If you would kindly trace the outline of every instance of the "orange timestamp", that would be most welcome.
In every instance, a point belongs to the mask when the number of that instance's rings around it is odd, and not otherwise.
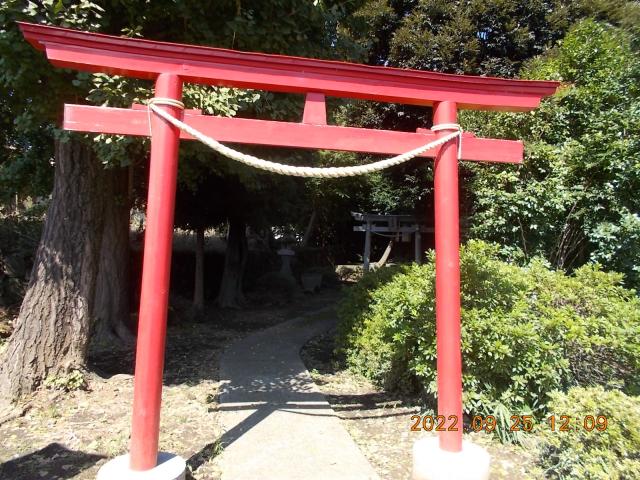
[[[606,430],[609,422],[605,415],[588,415],[580,417],[565,415],[551,415],[544,420],[537,423],[539,427],[547,428],[553,431],[564,432],[580,430],[602,432]],[[531,415],[511,415],[509,425],[500,425],[495,416],[488,415],[471,417],[468,427],[469,431],[491,433],[499,427],[504,427],[513,432],[532,432],[537,420]],[[456,415],[411,415],[412,425],[410,431],[458,431],[462,424]]]

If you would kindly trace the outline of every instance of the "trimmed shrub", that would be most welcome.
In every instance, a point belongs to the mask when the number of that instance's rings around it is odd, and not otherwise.
[[[550,395],[549,409],[555,416],[566,415],[571,419],[569,431],[558,431],[559,421],[554,432],[548,425],[541,427],[538,437],[540,441],[539,466],[544,470],[545,478],[558,479],[593,480],[611,480],[636,479],[640,478],[640,398],[626,395],[618,391],[605,391],[602,387],[582,388],[575,387],[570,389],[567,394],[556,392]]]
[[[518,414],[546,412],[547,393],[577,385],[601,385],[620,389],[636,395],[640,389],[639,378],[634,374],[640,366],[640,301],[633,291],[622,288],[622,275],[603,272],[596,266],[584,266],[569,276],[551,269],[541,260],[533,260],[526,268],[500,261],[497,246],[471,240],[461,250],[462,332],[464,404],[465,412],[484,415],[507,411]],[[435,405],[436,375],[434,256],[432,252],[426,264],[387,268],[365,275],[359,284],[349,289],[339,309],[340,323],[337,348],[352,369],[388,388],[425,392],[427,401]]]

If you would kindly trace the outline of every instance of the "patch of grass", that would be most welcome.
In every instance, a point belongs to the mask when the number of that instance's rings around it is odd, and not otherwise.
[[[206,395],[205,402],[207,404],[211,404],[216,402],[217,397],[217,393],[215,394],[211,393]]]
[[[206,464],[214,461],[224,450],[224,445],[220,439],[216,439],[215,441],[207,445],[199,452],[188,460],[187,465],[187,479],[196,479],[195,475],[197,471]]]
[[[79,370],[73,370],[68,373],[60,375],[49,375],[42,384],[47,388],[53,390],[61,390],[67,392],[78,390],[86,390],[87,386],[87,382],[84,373]]]
[[[216,457],[223,453],[224,449],[224,445],[219,439],[214,442],[210,451],[209,461]]]
[[[122,435],[115,438],[110,439],[102,445],[102,450],[107,456],[112,458],[120,455],[126,453],[127,449],[127,438]]]
[[[56,419],[61,417],[61,415],[59,411],[56,406],[57,405],[51,404],[46,407],[45,412],[45,416],[50,417],[48,418]]]

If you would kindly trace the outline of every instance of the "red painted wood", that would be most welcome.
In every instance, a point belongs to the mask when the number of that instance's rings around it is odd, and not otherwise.
[[[152,132],[150,166],[140,305],[135,369],[133,411],[130,454],[130,468],[139,471],[148,470],[156,466],[157,460],[163,372],[173,231],[173,224],[178,163],[179,130],[154,114],[152,121]],[[182,95],[182,82],[178,76],[162,74],[156,80],[155,91],[157,96],[180,100]],[[181,110],[175,107],[160,106],[178,119],[182,115]]]
[[[459,108],[474,108],[500,110],[530,110],[538,106],[541,98],[553,94],[558,86],[558,82],[520,80],[444,74],[433,72],[364,65],[342,62],[237,51],[112,36],[20,22],[20,27],[26,39],[35,47],[45,51],[50,61],[57,66],[95,72],[102,72],[140,78],[153,79],[160,73],[172,73],[189,82],[298,93],[317,92],[330,96],[422,105],[432,105],[434,101],[456,100]]]
[[[450,142],[442,146],[435,161],[434,174],[435,244],[436,278],[435,283],[436,305],[437,369],[438,399],[438,414],[445,417],[448,428],[456,419],[458,431],[439,431],[439,444],[441,449],[453,452],[461,452],[463,427],[462,394],[460,302],[459,228],[458,170],[457,149],[455,143]],[[442,102],[434,106],[434,125],[457,122],[457,111],[455,102]],[[451,132],[446,130],[438,132],[438,136],[443,136]]]
[[[302,122],[306,124],[323,125],[327,124],[326,106],[325,95],[321,93],[310,92],[306,96]]]
[[[400,154],[436,139],[434,132],[423,129],[418,133],[378,130],[348,127],[311,125],[299,123],[258,120],[190,114],[187,109],[183,118],[186,123],[221,142],[253,144],[301,148],[349,151],[390,155]],[[149,136],[148,116],[147,109],[127,109],[74,105],[65,105],[64,129],[85,132],[121,134],[144,136]],[[523,156],[523,145],[521,141],[477,138],[469,133],[465,133],[462,148],[462,160],[513,163],[521,163]],[[436,151],[429,151],[421,156],[427,157],[435,157]],[[182,139],[193,138],[181,132]]]

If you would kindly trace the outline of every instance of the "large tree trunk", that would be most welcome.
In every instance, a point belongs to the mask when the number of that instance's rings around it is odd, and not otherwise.
[[[195,267],[194,290],[193,307],[196,312],[202,312],[204,308],[204,248],[205,232],[204,228],[197,228],[195,232],[196,236],[195,254]]]
[[[45,377],[84,366],[89,341],[90,319],[94,300],[102,229],[103,211],[101,176],[102,166],[94,157],[90,147],[72,139],[64,143],[55,142],[55,174],[53,192],[29,284],[14,331],[0,359],[0,401],[14,400],[36,388]]]
[[[244,297],[242,289],[243,278],[248,254],[248,244],[246,236],[246,226],[244,222],[236,219],[230,219],[227,237],[227,246],[226,250],[224,271],[217,301],[218,305],[222,307],[237,307],[244,302]]]
[[[94,307],[92,315],[94,322],[92,341],[95,345],[112,347],[114,343],[129,347],[135,343],[135,339],[129,328],[129,244],[130,210],[128,185],[129,181],[128,169],[123,168],[111,168],[102,170],[104,200],[102,238]]]

